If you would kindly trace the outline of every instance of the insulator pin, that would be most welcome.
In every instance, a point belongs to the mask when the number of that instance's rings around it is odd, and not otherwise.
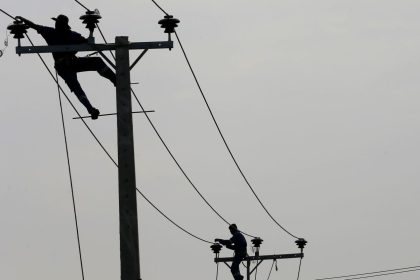
[[[263,241],[264,240],[258,237],[256,237],[251,240],[251,241],[253,245],[253,246],[255,249],[255,256],[259,256],[259,250],[261,245]]]

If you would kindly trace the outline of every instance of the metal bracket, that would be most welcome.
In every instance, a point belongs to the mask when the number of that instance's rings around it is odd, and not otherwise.
[[[145,49],[139,56],[132,64],[129,69],[132,70],[134,67],[146,53],[148,50],[149,49]]]

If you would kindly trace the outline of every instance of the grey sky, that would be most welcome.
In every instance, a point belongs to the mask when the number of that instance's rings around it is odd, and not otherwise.
[[[420,233],[418,195],[420,153],[419,74],[420,68],[419,1],[362,0],[240,1],[159,1],[166,10],[182,20],[178,31],[217,119],[242,167],[271,212],[291,232],[308,240],[301,278],[307,280],[323,277],[419,265]],[[15,39],[9,38],[10,45],[0,62],[2,82],[0,161],[2,184],[0,191],[0,278],[12,280],[29,279],[81,279],[56,87],[35,54],[18,56],[14,53]],[[241,229],[264,238],[262,253],[298,253],[293,239],[277,228],[262,211],[229,159],[186,65],[177,43],[172,51],[152,50],[132,72],[132,81],[141,83],[133,88],[147,109],[157,110],[151,116],[163,136],[200,190],[229,221],[236,222]],[[66,102],[65,109],[80,227],[86,279],[119,279],[117,171],[80,122],[71,119],[75,114]],[[135,115],[137,183],[144,193],[176,221],[198,235],[208,239],[230,236],[226,226],[201,201],[174,165],[143,116]],[[176,229],[139,198],[141,265],[142,279],[214,279],[216,268],[210,248]],[[131,41],[164,40],[165,36],[157,23],[164,15],[149,1],[86,1],[85,6],[99,9],[103,17],[101,27],[110,42],[117,35],[128,35]],[[5,1],[0,6],[11,14],[24,16],[39,24],[52,25],[51,17],[63,13],[68,15],[73,29],[87,36],[87,31],[78,18],[85,11],[73,1]],[[115,93],[110,83],[95,73],[85,73],[79,76],[89,98],[104,113],[115,112]],[[116,124],[113,116],[89,123],[111,153],[116,158]],[[298,260],[279,261],[279,271],[272,274],[272,279],[296,279]],[[411,272],[391,279],[417,280],[420,272]],[[259,271],[260,279],[266,279],[271,263],[266,262]],[[232,279],[227,267],[221,266],[220,279]],[[1,14],[0,26],[4,31],[11,20]],[[29,34],[37,44],[46,44],[32,29]],[[62,82],[64,88],[81,112],[86,112]],[[49,54],[45,56],[51,68],[53,62]],[[221,254],[228,256],[226,248]]]

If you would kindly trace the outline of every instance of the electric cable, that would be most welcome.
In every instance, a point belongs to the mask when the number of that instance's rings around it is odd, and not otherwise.
[[[297,280],[299,280],[301,269],[302,262],[302,258],[300,258],[298,271]]]
[[[114,164],[118,169],[118,165],[116,162],[102,144],[87,124],[83,119],[81,119],[82,121],[95,139],[97,143],[101,146],[102,150],[106,153],[108,157]],[[158,212],[162,215],[169,221],[177,227],[195,238],[207,243],[214,243],[201,238],[200,238],[196,235],[193,234],[184,228],[180,226],[171,219],[166,215],[164,215],[163,211],[159,210]],[[54,76],[44,60],[40,54],[38,54],[38,55],[42,62],[45,67],[55,82],[57,83]],[[66,98],[67,100],[75,111],[77,115],[81,116],[64,91],[60,86],[60,90]],[[149,199],[145,200],[157,210],[160,209],[155,205],[149,200]],[[136,188],[139,193],[140,193],[142,197],[146,199],[146,196],[137,188]],[[27,38],[30,42],[33,47],[34,45],[27,34],[26,36]]]
[[[155,209],[163,216],[174,225],[186,233],[195,238],[204,242],[213,244],[213,242],[208,241],[193,234],[189,231],[182,227],[178,224],[176,223],[165,214],[154,204],[136,187],[136,189],[141,196]],[[91,132],[104,151],[118,169],[118,165],[108,152],[103,146],[94,134],[89,127],[84,121],[85,120],[81,119],[85,124]],[[70,103],[75,111],[80,117],[80,115],[65,93],[64,92],[60,85],[59,87],[61,91]],[[38,54],[42,61],[44,65],[47,69],[50,74],[51,72],[42,57]],[[27,36],[28,40],[30,40],[31,39]],[[32,42],[33,41],[30,41],[33,46],[34,46]],[[54,75],[53,78],[55,80]]]
[[[74,217],[75,221],[76,232],[78,247],[80,264],[81,268],[82,278],[83,280],[85,279],[84,275],[84,271],[82,255],[81,244],[79,230],[77,214],[74,191],[72,175],[71,168],[69,151],[68,146],[67,136],[65,123],[62,103],[60,89],[57,70],[56,72],[57,88],[60,108],[62,125],[63,129],[63,134],[64,138],[66,155],[67,159],[67,163],[69,176],[71,192],[73,208]]]
[[[10,14],[6,12],[2,9],[0,9],[0,11],[9,17],[13,19],[14,19],[16,18],[10,15]]]
[[[392,275],[405,273],[417,271],[420,271],[420,269],[413,269],[411,270],[407,270],[403,271],[395,272],[380,274],[373,275],[367,276],[358,277],[354,278],[347,278],[344,280],[351,280],[362,279],[378,277]]]
[[[152,0],[151,0],[164,14],[169,15],[163,8],[159,5],[158,4],[156,1]]]
[[[377,274],[391,272],[403,270],[416,269],[420,269],[420,266],[412,266],[408,267],[392,269],[378,271],[363,273],[355,274],[338,276],[332,277],[318,278],[314,280],[326,280],[343,278],[347,278],[351,277],[368,275],[373,274]]]
[[[186,53],[178,35],[176,31],[175,32],[176,37],[191,72],[198,88],[205,103],[214,123],[225,146],[236,167],[247,185],[248,186],[259,203],[268,215],[273,221],[276,224],[284,231],[291,236],[297,239],[300,239],[295,235],[290,232],[277,221],[268,210],[259,197],[256,193],[249,181],[245,175],[237,160],[232,151],[225,138],[211,108],[203,91]],[[164,10],[153,0],[151,0],[161,11],[168,15],[168,13]],[[249,235],[243,232],[244,234]]]
[[[88,11],[90,11],[87,7],[77,0],[74,1],[79,4],[81,6]]]
[[[265,206],[259,197],[256,193],[254,189],[245,175],[237,160],[232,151],[225,138],[210,106],[194,71],[190,62],[177,32],[175,32],[176,37],[186,61],[195,81],[198,88],[204,101],[213,121],[225,146],[236,167],[247,185],[252,192],[259,203],[271,219],[284,231],[294,238],[299,239],[298,237],[294,235],[283,227],[271,214]]]
[[[218,280],[219,268],[219,263],[217,263],[216,266],[216,280]]]
[[[163,145],[174,162],[183,175],[189,183],[194,189],[197,193],[216,215],[227,224],[230,225],[230,224],[208,201],[202,194],[198,189],[186,172],[174,155],[169,147],[163,138],[160,134],[156,127],[147,113],[145,112],[144,114],[155,133]],[[134,97],[141,109],[141,110],[146,111],[141,103],[139,99],[133,89],[131,87],[131,91]],[[99,32],[104,42],[108,45],[108,43],[103,33],[98,24],[96,24]],[[255,236],[249,234],[243,231],[240,231],[246,235],[255,238]],[[115,61],[115,55],[110,51],[114,59]],[[157,3],[152,0],[158,7]]]
[[[273,260],[273,262],[270,269],[267,279],[268,280],[269,280],[271,275],[274,264],[276,261],[277,260]]]
[[[137,188],[138,193],[156,210],[164,217],[170,222],[178,228],[194,238],[210,244],[214,244],[214,242],[212,242],[197,236],[198,235],[193,234],[182,227],[180,226],[171,219],[166,215],[149,200],[141,191]]]

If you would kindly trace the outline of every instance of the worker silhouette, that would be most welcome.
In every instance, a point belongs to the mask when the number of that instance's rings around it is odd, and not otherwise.
[[[215,239],[215,242],[219,242],[221,244],[234,251],[235,255],[234,254],[233,261],[231,267],[231,272],[235,280],[242,280],[244,277],[240,273],[240,267],[239,269],[240,264],[247,254],[247,243],[245,238],[241,232],[237,228],[236,224],[232,224],[228,227],[232,235],[231,239],[226,240],[222,239]]]
[[[116,85],[116,78],[115,74],[104,62],[100,57],[77,57],[76,52],[56,52],[52,53],[55,63],[55,68],[57,72],[64,80],[72,92],[76,95],[80,102],[84,105],[91,116],[92,119],[97,119],[100,113],[98,109],[94,108],[89,101],[77,78],[77,73],[87,71],[96,71],[102,76],[106,78]],[[55,21],[55,28],[38,25],[25,18],[19,16],[15,18],[22,21],[32,29],[34,29],[44,38],[48,45],[58,45],[81,44],[87,43],[89,41],[78,33],[71,30],[68,17],[64,15],[60,15],[55,18],[51,18]]]

